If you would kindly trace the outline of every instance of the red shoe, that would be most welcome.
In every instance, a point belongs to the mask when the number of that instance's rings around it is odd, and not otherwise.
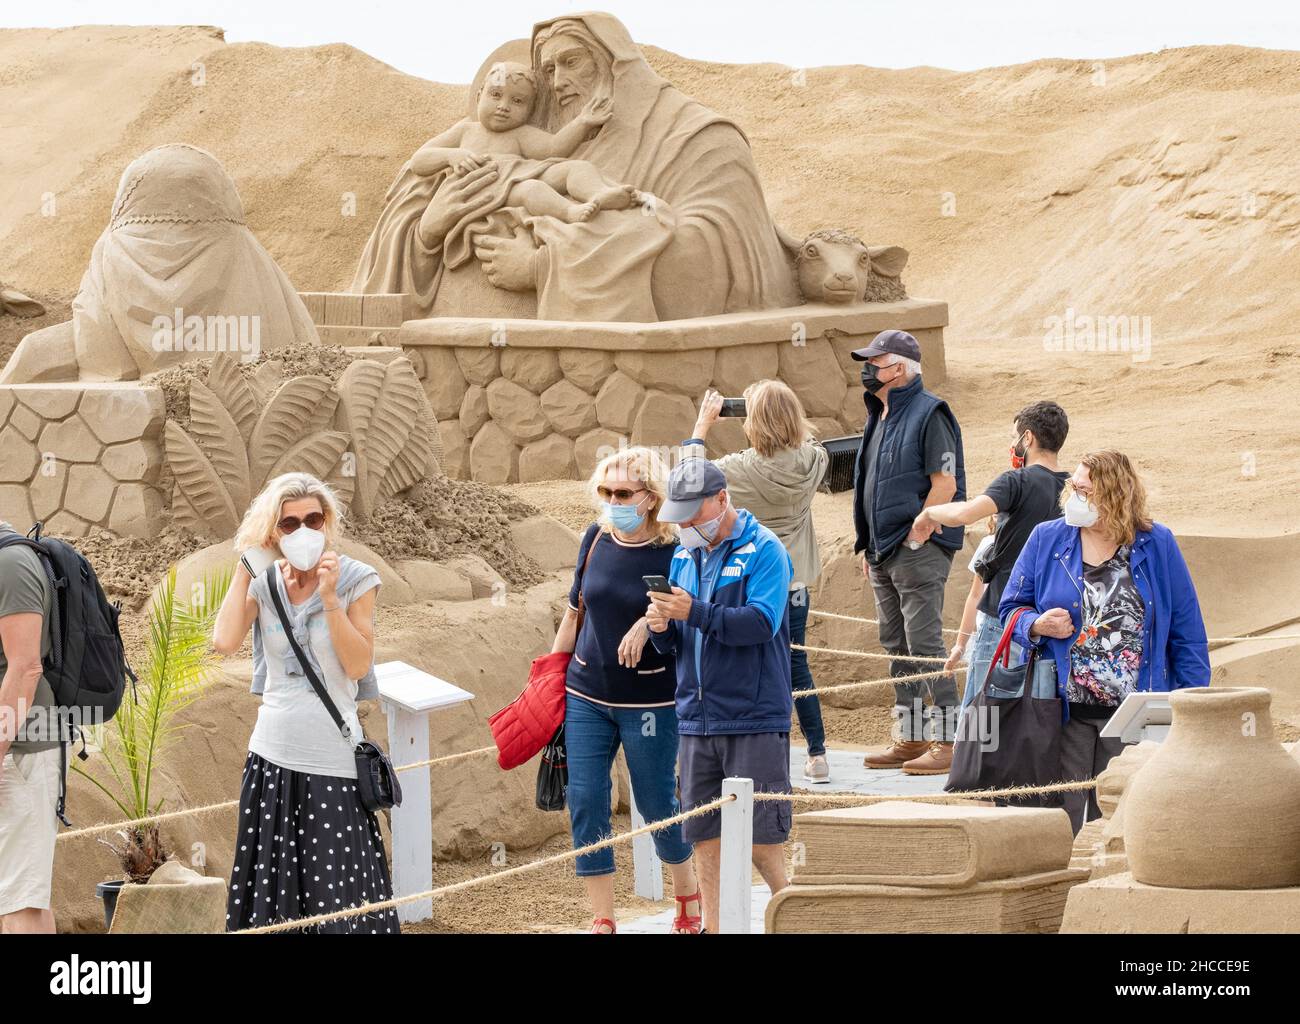
[[[616,924],[614,920],[606,918],[594,918],[590,931],[591,934],[614,934],[617,930]],[[609,926],[609,932],[600,931],[603,926]]]
[[[700,934],[702,917],[698,915],[687,915],[685,906],[692,901],[700,903],[701,895],[698,889],[695,894],[684,896],[673,896],[678,905],[678,913],[673,922],[672,934]]]

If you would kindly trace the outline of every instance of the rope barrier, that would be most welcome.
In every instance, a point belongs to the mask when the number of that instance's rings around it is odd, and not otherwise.
[[[995,789],[934,794],[839,794],[833,793],[811,794],[788,794],[765,792],[755,792],[752,797],[756,801],[796,801],[816,803],[846,802],[863,806],[879,802],[945,802],[969,800],[1014,799],[1026,796],[1081,791],[1095,788],[1098,780],[1093,779],[1054,783],[1038,786],[1024,786]]]
[[[804,697],[849,690],[872,686],[891,685],[898,682],[906,682],[949,675],[943,671],[937,671],[887,677],[845,684],[841,684],[825,687],[817,687],[793,691],[793,698],[798,699]]]
[[[1300,634],[1256,634],[1252,635],[1212,638],[1207,639],[1207,644],[1233,643],[1251,641],[1291,640],[1300,640]],[[810,607],[808,614],[837,620],[874,625],[879,625],[879,619],[854,616],[830,612]],[[945,627],[943,633],[957,634],[963,631]]]
[[[483,885],[494,884],[504,879],[569,861],[586,854],[626,843],[636,838],[720,809],[725,804],[734,800],[735,796],[724,796],[694,809],[597,842],[584,847],[532,861],[512,868],[419,893],[365,904],[339,911],[238,931],[231,934],[264,934],[301,929],[332,920],[360,916],[380,910],[390,909],[407,903],[436,898]]]
[[[396,766],[395,771],[402,772],[418,768],[448,763],[489,753],[496,754],[499,748],[493,745],[483,748],[412,763]]]
[[[943,657],[903,655],[859,651],[791,644],[792,649],[813,653],[823,653],[871,659],[898,661],[907,661],[919,663],[946,664],[947,658]]]
[[[240,804],[237,799],[219,803],[164,813],[143,818],[132,819],[71,830],[60,833],[56,839],[61,840],[105,833],[136,825],[153,824],[194,815],[235,808]],[[417,768],[443,764],[498,751],[495,745],[478,749],[399,766],[394,770],[401,772]]]
[[[814,608],[810,608],[808,614],[818,616],[845,621],[876,625],[880,624],[878,619],[853,616],[838,613],[834,613]],[[962,631],[945,627],[942,631],[946,633],[956,634]]]

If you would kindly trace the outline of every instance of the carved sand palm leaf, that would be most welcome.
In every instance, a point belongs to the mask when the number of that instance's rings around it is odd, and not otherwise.
[[[330,382],[324,376],[300,376],[286,381],[278,388],[259,417],[249,444],[250,460],[250,477],[254,489],[260,489],[268,478],[269,471],[303,436],[305,424],[310,422],[318,405],[331,388]]]
[[[222,352],[214,358],[209,371],[207,386],[226,409],[238,427],[245,447],[251,438],[258,414],[259,403],[253,389],[244,378],[236,358],[228,352]]]
[[[339,502],[350,509],[354,497],[356,477],[352,473],[343,473],[343,465],[341,461],[334,473],[327,478],[326,483],[330,486]]]
[[[225,485],[235,509],[241,513],[247,508],[250,498],[250,486],[247,444],[238,425],[227,408],[213,391],[195,380],[190,386],[190,432],[206,455],[219,478]]]
[[[322,399],[306,428],[305,433],[311,435],[329,429],[334,420],[339,401],[338,391],[330,390]]]
[[[372,511],[383,492],[395,493],[419,479],[423,472],[399,487],[385,480],[416,431],[421,414],[427,414],[427,401],[422,386],[409,360],[400,357],[386,365],[370,360],[360,360],[351,364],[339,380],[341,426],[351,435],[356,459],[356,487],[352,504],[354,511],[364,515]],[[418,455],[411,455],[396,472],[398,481],[407,479],[419,461]],[[427,470],[427,453],[422,467]]]
[[[392,464],[380,485],[377,496],[380,503],[409,488],[430,473],[439,469],[433,450],[433,428],[430,416],[423,409],[406,444]]]
[[[238,526],[240,515],[219,475],[194,441],[173,421],[167,421],[165,429],[165,449],[177,486],[181,490],[203,528],[222,536],[232,536]]]
[[[207,527],[189,502],[177,481],[173,480],[172,494],[171,513],[175,522],[182,527],[198,533],[207,532]]]
[[[341,455],[348,447],[350,439],[346,433],[328,431],[314,434],[293,447],[271,468],[268,477],[273,477],[288,472],[303,472],[324,480],[338,463]]]

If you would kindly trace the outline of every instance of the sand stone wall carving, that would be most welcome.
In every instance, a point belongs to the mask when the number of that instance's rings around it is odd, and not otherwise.
[[[335,384],[323,376],[308,375],[277,381],[271,373],[245,379],[235,358],[224,354],[214,359],[206,383],[191,381],[189,431],[173,420],[165,425],[165,450],[174,479],[172,513],[181,525],[219,539],[233,535],[249,503],[269,479],[284,472],[305,471],[328,481],[353,514],[365,515],[436,470],[434,428],[422,386],[409,360],[400,357],[386,363],[364,359],[353,361]]]
[[[165,408],[161,389],[130,384],[50,384],[0,386],[0,514],[22,530],[34,520],[44,521],[48,532],[77,537],[98,526],[118,534],[148,537],[154,534],[165,502],[159,487]]]
[[[602,455],[626,445],[676,446],[691,433],[699,399],[708,386],[736,396],[752,381],[778,376],[794,389],[822,438],[858,433],[866,421],[859,367],[849,354],[887,326],[911,330],[923,347],[923,374],[930,387],[944,380],[943,329],[947,322],[946,304],[909,299],[890,303],[818,304],[660,324],[589,324],[446,317],[407,321],[396,336],[422,379],[445,453],[443,469],[448,475],[496,484],[585,477]],[[722,420],[708,438],[711,456],[747,446],[738,420]]]

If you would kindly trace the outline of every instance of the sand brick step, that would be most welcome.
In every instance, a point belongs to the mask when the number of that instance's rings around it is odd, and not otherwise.
[[[796,869],[793,880],[800,885],[873,885],[959,887],[983,881],[1026,876],[1064,869],[1070,864],[1073,838],[1067,814],[1059,809],[952,806],[902,801],[852,808],[810,812],[797,815],[795,821],[805,852],[804,863]]]
[[[1085,870],[1067,869],[1019,877],[980,882],[958,888],[882,885],[790,885],[773,896],[766,910],[766,932],[771,934],[822,933],[892,934],[897,933],[1055,933],[1060,927],[1070,889],[1088,880]]]
[[[1060,932],[1082,934],[1150,933],[1155,934],[1293,933],[1300,931],[1300,887],[1245,890],[1190,889],[1152,886],[1138,882],[1126,871],[1071,888]]]

